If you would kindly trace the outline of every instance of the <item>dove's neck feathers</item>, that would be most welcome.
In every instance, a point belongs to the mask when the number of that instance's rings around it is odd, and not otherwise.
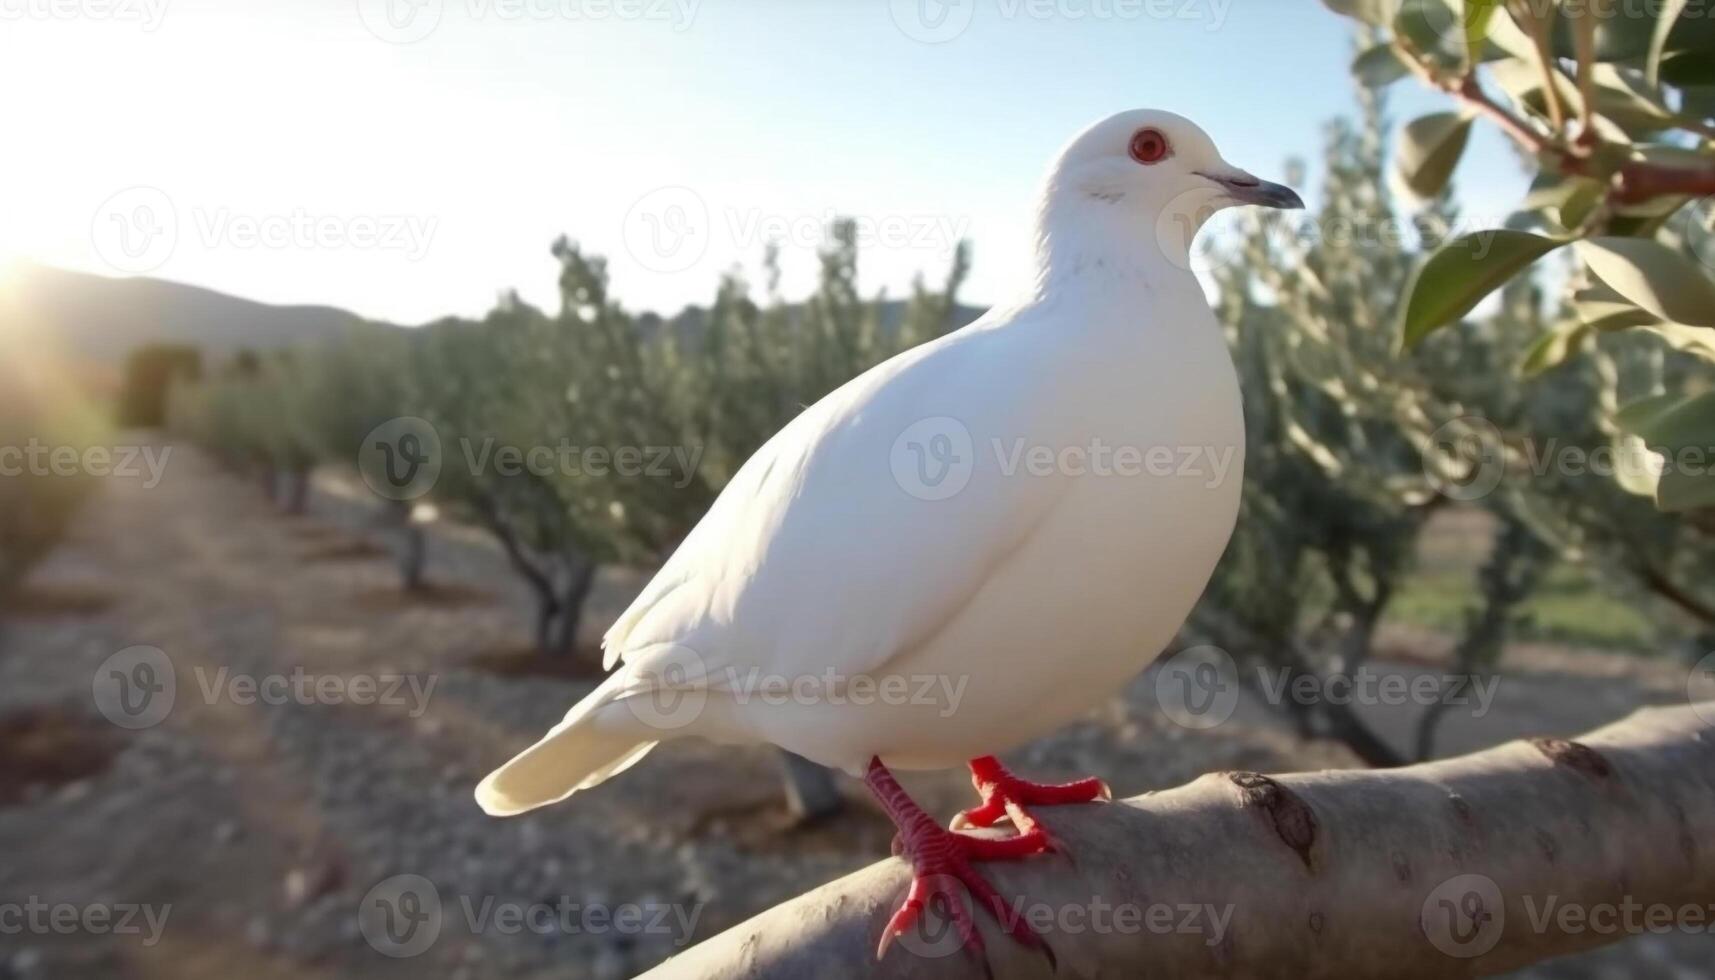
[[[1036,213],[1034,292],[1043,297],[1061,290],[1129,288],[1155,293],[1200,290],[1191,269],[1189,243],[1195,230],[1173,226],[1171,217],[1164,224],[1159,203],[1141,199],[1137,191],[1085,189],[1052,175],[1043,187]]]

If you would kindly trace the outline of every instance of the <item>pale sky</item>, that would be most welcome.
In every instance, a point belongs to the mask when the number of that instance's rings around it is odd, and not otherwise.
[[[825,219],[850,214],[865,224],[864,287],[902,294],[917,269],[937,280],[958,237],[972,239],[976,262],[965,300],[993,302],[1023,275],[1030,196],[1050,156],[1082,126],[1120,109],[1146,105],[1177,110],[1202,124],[1232,163],[1278,178],[1289,155],[1318,156],[1323,120],[1350,109],[1348,27],[1314,0],[134,0],[0,0],[0,82],[7,93],[8,151],[0,157],[0,255],[111,275],[143,273],[276,303],[327,303],[393,322],[418,323],[446,314],[481,315],[507,287],[552,308],[555,270],[547,246],[562,231],[610,259],[616,295],[630,308],[668,311],[712,298],[720,271],[739,262],[753,269],[769,238],[782,239],[788,296],[808,290]],[[1480,130],[1459,182],[1469,210],[1499,219],[1524,182],[1494,136]],[[1401,82],[1390,107],[1396,120],[1435,107],[1435,98]]]

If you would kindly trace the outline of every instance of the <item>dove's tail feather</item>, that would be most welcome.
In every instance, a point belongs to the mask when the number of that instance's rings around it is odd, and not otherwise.
[[[570,724],[558,728],[485,778],[476,789],[477,802],[490,816],[511,816],[563,800],[577,791],[593,787],[641,760],[657,743],[653,741],[638,742],[634,736],[602,733],[590,725]]]

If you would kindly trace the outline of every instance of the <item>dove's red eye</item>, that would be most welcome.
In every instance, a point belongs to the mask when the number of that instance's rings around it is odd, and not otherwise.
[[[1150,165],[1157,163],[1169,155],[1171,148],[1167,137],[1159,130],[1152,128],[1138,130],[1132,137],[1129,150],[1131,157],[1141,164]]]

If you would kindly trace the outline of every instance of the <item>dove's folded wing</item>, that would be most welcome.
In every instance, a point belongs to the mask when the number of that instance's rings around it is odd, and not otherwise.
[[[1018,326],[979,324],[902,354],[851,381],[796,417],[746,463],[653,581],[603,638],[609,666],[620,659],[635,667],[661,655],[699,664],[711,689],[722,689],[750,677],[869,673],[928,639],[964,606],[1052,509],[1066,487],[1063,479],[1004,472],[1007,447],[1038,432],[1051,379],[1019,372],[1036,337]]]

